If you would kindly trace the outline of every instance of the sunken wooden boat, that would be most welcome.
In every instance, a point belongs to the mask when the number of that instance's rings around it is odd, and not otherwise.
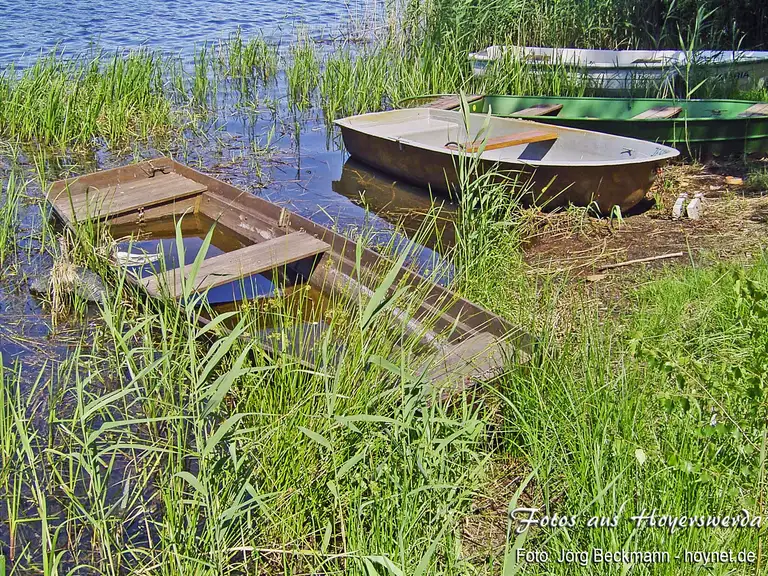
[[[224,242],[218,251],[208,251],[194,279],[194,292],[206,295],[210,304],[272,297],[277,286],[307,286],[321,294],[365,301],[373,295],[378,284],[367,285],[363,282],[378,282],[375,270],[393,266],[387,259],[326,228],[264,200],[166,157],[53,182],[47,197],[53,211],[65,226],[75,229],[83,223],[97,221],[115,231],[145,230],[182,216],[182,224],[200,219],[214,226]],[[528,337],[502,318],[433,283],[407,267],[400,268],[393,289],[404,284],[426,294],[417,311],[409,313],[395,308],[389,312],[410,333],[435,354],[427,378],[435,383],[489,377],[497,373],[509,356],[527,346]],[[122,264],[129,268],[128,279],[154,297],[181,298],[182,278],[189,278],[194,251],[175,262],[171,253],[160,262],[129,258]]]
[[[691,69],[709,77],[715,76],[721,81],[730,83],[742,90],[752,89],[765,83],[768,78],[768,51],[698,50],[693,52],[681,50],[607,50],[511,46],[491,46],[481,51],[468,54],[474,75],[483,75],[493,63],[508,58],[522,62],[531,67],[533,72],[555,67],[566,67],[585,77],[590,86],[608,93],[627,93],[650,86],[657,88],[666,87],[674,88]]]
[[[656,142],[679,149],[683,153],[693,157],[718,155],[763,153],[768,151],[768,103],[739,100],[568,97],[556,97],[489,95],[472,95],[467,98],[470,113],[490,113],[502,117],[529,119],[548,124],[601,132]],[[404,106],[415,105],[445,109],[456,109],[460,107],[459,97],[450,95],[433,95],[407,99],[400,103]]]
[[[507,175],[504,180],[514,179],[516,186],[525,185],[523,200],[549,208],[569,204],[584,206],[596,204],[602,212],[610,212],[615,205],[626,211],[643,199],[653,183],[659,167],[679,154],[678,150],[662,145],[640,140],[558,126],[544,126],[535,122],[470,113],[466,120],[461,112],[427,108],[412,108],[360,115],[337,120],[348,152],[356,159],[418,185],[446,192],[459,191],[459,164],[463,157],[476,156],[479,172],[496,171]]]

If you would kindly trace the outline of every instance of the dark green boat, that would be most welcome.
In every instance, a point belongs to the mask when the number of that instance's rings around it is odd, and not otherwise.
[[[694,157],[726,154],[748,154],[768,152],[768,103],[734,100],[685,100],[630,98],[561,97],[470,96],[470,112],[482,112],[507,117],[531,119],[552,124],[619,135],[661,143],[677,148],[682,152]],[[433,96],[409,100],[406,106],[421,105],[429,98],[441,108],[458,107],[458,98],[445,96],[438,98]]]

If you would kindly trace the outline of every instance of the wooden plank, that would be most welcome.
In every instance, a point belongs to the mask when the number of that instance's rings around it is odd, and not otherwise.
[[[451,110],[460,107],[460,95],[451,96],[446,96],[440,97],[426,104],[424,107],[442,110]],[[472,103],[481,99],[485,96],[482,95],[467,95],[466,100],[468,104]]]
[[[273,270],[294,262],[328,251],[331,247],[327,243],[304,232],[294,232],[292,233],[204,260],[201,264],[195,279],[195,291],[199,292],[248,276]],[[191,263],[182,269],[169,270],[163,275],[152,276],[140,280],[150,294],[158,294],[162,283],[166,284],[171,295],[178,297],[182,295],[182,277],[188,277],[192,267]]]
[[[539,104],[515,112],[511,115],[516,116],[532,117],[535,116],[542,116],[558,112],[563,108],[563,104]]]
[[[768,103],[758,103],[753,105],[740,114],[738,115],[742,117],[764,116],[768,116]]]
[[[466,147],[465,151],[472,153],[479,151],[484,145],[484,151],[488,151],[498,149],[544,141],[556,140],[558,137],[558,133],[535,130],[530,130],[500,137],[490,138],[484,141],[478,140],[471,143]],[[455,148],[456,143],[448,143],[445,147]]]
[[[426,381],[434,388],[440,392],[440,398],[445,399],[456,394],[480,381],[490,380],[500,375],[503,371],[507,362],[511,359],[525,360],[516,356],[523,351],[516,351],[512,344],[501,340],[487,332],[481,332],[470,337],[458,344],[449,346],[433,360],[431,367],[428,371]]]
[[[663,119],[677,117],[682,111],[682,107],[668,106],[655,106],[631,118],[633,120]]]
[[[158,173],[150,178],[142,178],[119,184],[106,186],[102,189],[89,186],[85,192],[70,198],[65,187],[53,201],[57,211],[71,221],[76,219],[82,221],[91,219],[116,216],[141,209],[200,194],[207,189],[205,185],[175,173]]]

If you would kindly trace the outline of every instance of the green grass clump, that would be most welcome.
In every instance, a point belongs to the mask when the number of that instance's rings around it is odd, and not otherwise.
[[[286,72],[288,83],[288,94],[290,103],[300,110],[304,110],[311,106],[313,94],[318,85],[320,78],[320,63],[317,53],[317,49],[313,41],[307,37],[299,40],[290,47],[290,59],[287,65]]]
[[[269,44],[262,36],[257,36],[244,41],[239,29],[227,39],[219,48],[221,63],[224,67],[226,76],[233,79],[238,80],[242,83],[255,79],[265,84],[276,76],[278,68],[278,54],[276,46]]]
[[[112,145],[122,145],[131,140],[167,135],[172,122],[170,103],[163,90],[163,64],[161,56],[146,50],[110,55],[99,54],[91,58],[66,58],[53,54],[40,58],[29,68],[19,72],[10,66],[0,78],[0,134],[8,138],[62,148],[91,146],[97,139]]]
[[[525,549],[546,549],[555,558],[563,549],[662,550],[671,554],[670,563],[637,568],[641,574],[696,574],[698,567],[674,559],[688,549],[710,550],[714,546],[758,552],[758,530],[697,528],[671,531],[663,528],[636,530],[629,518],[644,511],[675,516],[735,516],[747,510],[752,517],[763,515],[766,484],[766,412],[764,370],[766,355],[768,264],[764,256],[747,270],[736,265],[669,271],[628,295],[627,312],[601,312],[573,295],[569,307],[555,301],[543,323],[531,364],[514,369],[497,390],[505,410],[504,450],[532,471],[531,494],[525,505],[539,509],[538,516],[558,514],[579,518],[575,529],[531,529]],[[591,516],[621,517],[616,528],[590,529],[584,527]],[[547,574],[569,574],[569,566],[551,564]],[[736,574],[762,573],[753,565]]]
[[[757,192],[768,193],[768,168],[764,167],[757,168],[754,168],[750,170],[747,176],[746,183],[750,190]]]
[[[4,265],[7,258],[16,253],[18,245],[19,215],[20,204],[25,192],[27,183],[20,181],[20,174],[15,170],[11,170],[5,180],[4,186],[0,186],[2,193],[0,208],[0,266]]]

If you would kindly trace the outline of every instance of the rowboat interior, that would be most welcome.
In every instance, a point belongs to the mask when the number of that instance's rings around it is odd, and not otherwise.
[[[736,100],[669,100],[638,98],[599,98],[551,97],[484,96],[474,99],[469,105],[471,113],[490,113],[503,117],[550,117],[568,119],[602,119],[634,121],[643,120],[649,121],[699,119],[748,119],[768,116],[768,104]],[[453,107],[458,107],[459,103],[455,102]]]
[[[461,112],[427,108],[409,108],[347,118],[337,122],[341,125],[373,136],[448,154],[458,154],[460,150],[471,153],[480,152],[483,159],[494,162],[578,166],[622,164],[660,156],[669,151],[654,144],[628,139],[617,141],[618,137],[553,126],[544,126],[536,122],[469,113],[468,126]]]
[[[274,346],[269,338],[276,326],[265,325],[259,337],[267,350],[300,356],[301,361],[312,362],[312,348],[327,328],[328,306],[341,301],[357,303],[372,299],[383,277],[393,269],[393,262],[318,224],[166,157],[60,181],[52,185],[47,198],[55,215],[70,229],[96,222],[108,228],[116,242],[112,263],[127,269],[127,279],[153,297],[177,301],[180,306],[205,303],[212,314],[237,307],[240,301],[248,301],[250,308],[268,307],[275,297],[300,293],[304,308],[290,336]],[[430,382],[443,388],[496,374],[508,357],[522,349],[527,336],[501,318],[445,289],[406,266],[399,267],[390,292],[405,285],[417,297],[408,310],[393,308],[387,315],[426,358],[422,372]],[[211,240],[194,276],[192,264],[204,246],[204,240],[213,228]],[[177,223],[183,236],[180,246],[177,237]]]

